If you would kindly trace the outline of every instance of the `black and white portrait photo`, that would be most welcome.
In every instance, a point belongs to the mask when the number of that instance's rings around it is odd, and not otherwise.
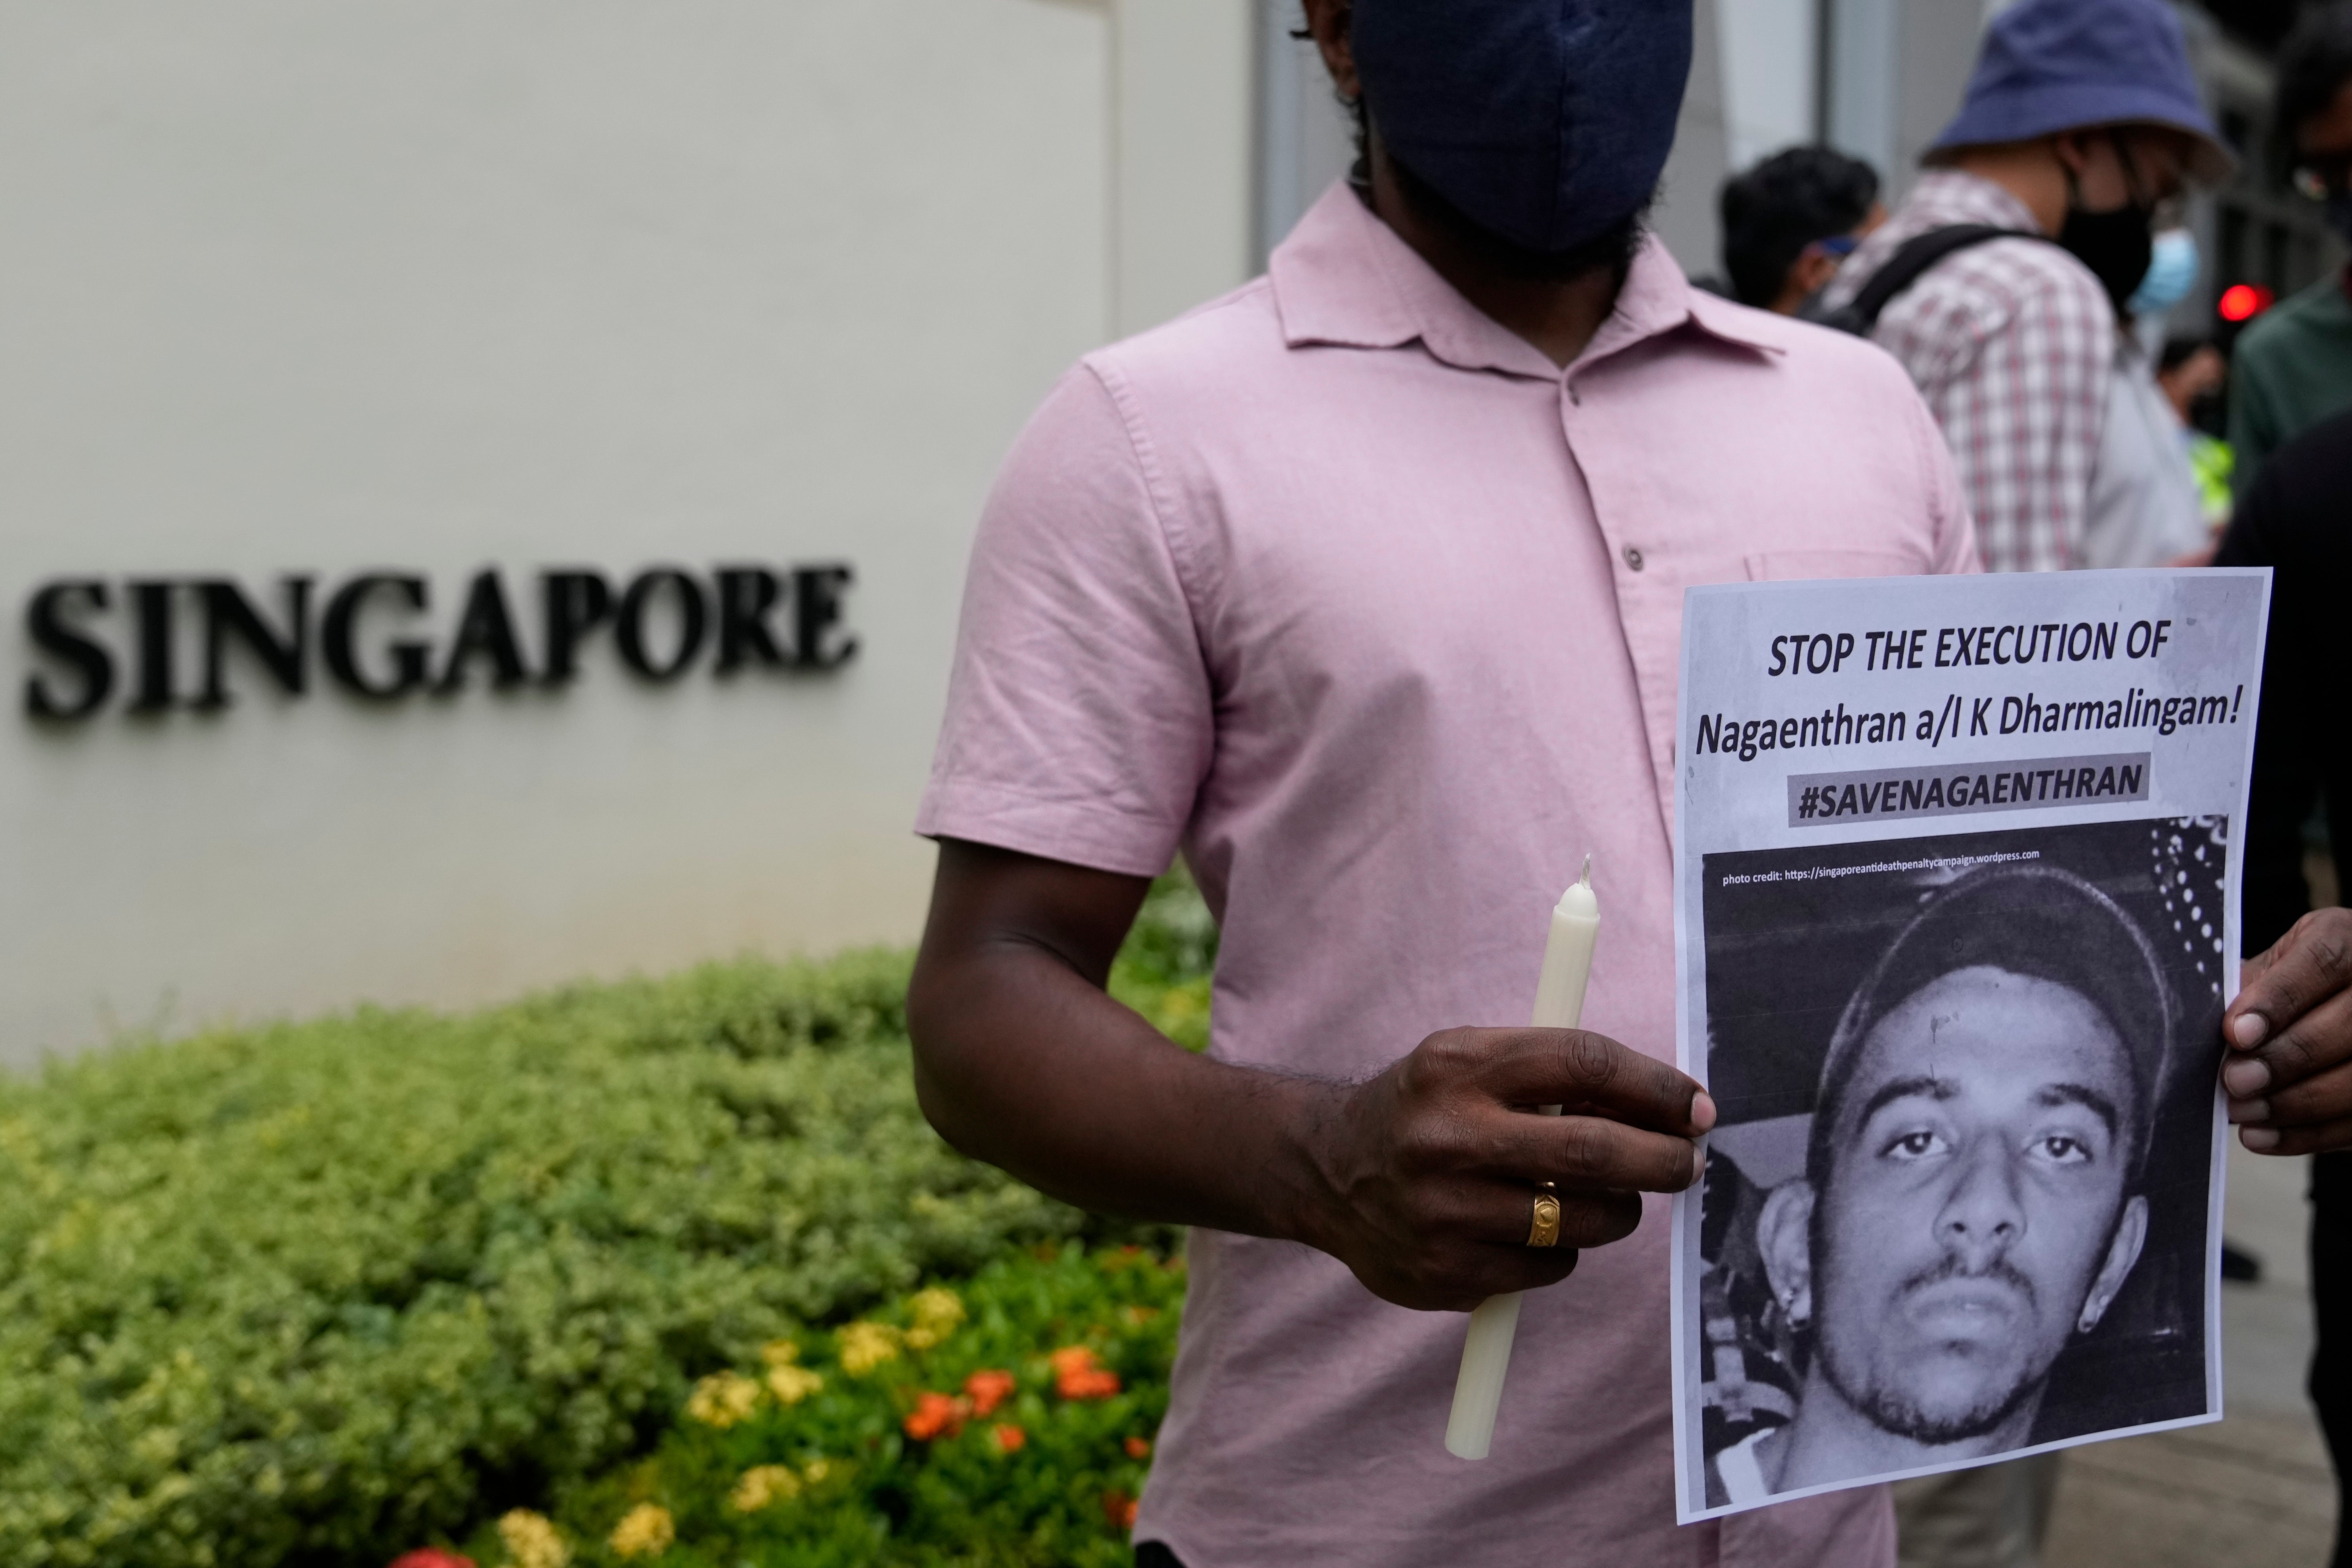
[[[1708,1085],[1720,1110],[1700,1203],[1695,1366],[1707,1507],[1738,1506],[1782,1493],[1958,1465],[2098,1434],[2199,1417],[2219,1409],[2208,1346],[2215,1089],[2223,973],[2225,820],[2163,818],[1712,855],[1704,858],[1705,1022]]]

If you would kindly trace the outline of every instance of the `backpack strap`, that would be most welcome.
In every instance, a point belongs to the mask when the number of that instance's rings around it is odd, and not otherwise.
[[[1904,242],[1844,306],[1822,317],[1822,323],[1858,335],[1869,335],[1885,308],[1935,266],[1954,253],[1997,239],[2020,238],[2053,244],[2057,242],[2040,233],[1988,225],[1951,225],[1923,232]]]

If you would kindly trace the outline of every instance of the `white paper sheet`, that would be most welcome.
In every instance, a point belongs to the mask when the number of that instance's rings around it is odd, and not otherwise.
[[[2225,1126],[2216,1079],[2221,1008],[2236,991],[2241,853],[2269,588],[2268,571],[2142,571],[1722,585],[1687,594],[1676,750],[1676,932],[1680,1062],[1718,1102],[1707,1180],[1675,1205],[1674,1310],[1678,1515],[1685,1522],[1794,1497],[2220,1417],[2219,1256]]]

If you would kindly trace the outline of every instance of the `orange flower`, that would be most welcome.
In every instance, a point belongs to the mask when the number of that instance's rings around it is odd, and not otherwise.
[[[1131,1459],[1141,1460],[1147,1458],[1152,1449],[1150,1440],[1140,1436],[1130,1436],[1124,1440],[1123,1447],[1126,1453]]]
[[[1139,1501],[1121,1491],[1113,1490],[1103,1493],[1102,1502],[1106,1517],[1110,1524],[1118,1529],[1130,1530],[1134,1527],[1139,1510]]]
[[[1006,1454],[1017,1452],[1026,1444],[1026,1433],[1018,1426],[1001,1424],[992,1428],[992,1436],[999,1452]]]
[[[1120,1391],[1120,1381],[1115,1373],[1099,1366],[1092,1351],[1080,1345],[1055,1351],[1048,1358],[1056,1374],[1056,1392],[1066,1400],[1108,1399]]]
[[[999,1370],[982,1370],[971,1374],[964,1385],[964,1394],[969,1398],[973,1414],[979,1416],[990,1415],[1015,1389],[1015,1379],[1010,1372]]]
[[[919,1395],[916,1409],[904,1419],[903,1427],[908,1436],[915,1440],[927,1442],[943,1435],[952,1436],[959,1433],[972,1409],[969,1401],[933,1392],[924,1392]]]

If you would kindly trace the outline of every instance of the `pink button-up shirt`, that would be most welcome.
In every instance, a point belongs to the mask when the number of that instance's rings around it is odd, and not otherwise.
[[[1181,847],[1223,927],[1211,1049],[1231,1061],[1348,1079],[1372,1074],[1439,1028],[1527,1020],[1552,903],[1591,850],[1604,920],[1584,1022],[1658,1058],[1675,1053],[1670,808],[1682,590],[1694,583],[1972,570],[1972,536],[1940,437],[1901,369],[1871,344],[1696,294],[1654,240],[1642,249],[1606,324],[1567,372],[1469,305],[1342,186],[1333,188],[1274,257],[1269,277],[1160,329],[1088,356],[1051,395],[1010,456],[976,541],[946,722],[919,828],[1126,874],[1157,873]],[[1293,1244],[1198,1231],[1171,1405],[1137,1530],[1198,1568],[1261,1564],[1759,1564],[1829,1568],[1891,1562],[1893,1524],[1875,1489],[1805,1500],[1684,1530],[1674,1525],[1668,1352],[1668,1209],[1653,1198],[1634,1238],[1587,1253],[1571,1279],[1528,1299],[1492,1458],[1471,1465],[1441,1447],[1465,1320],[1386,1305],[1332,1258]]]

